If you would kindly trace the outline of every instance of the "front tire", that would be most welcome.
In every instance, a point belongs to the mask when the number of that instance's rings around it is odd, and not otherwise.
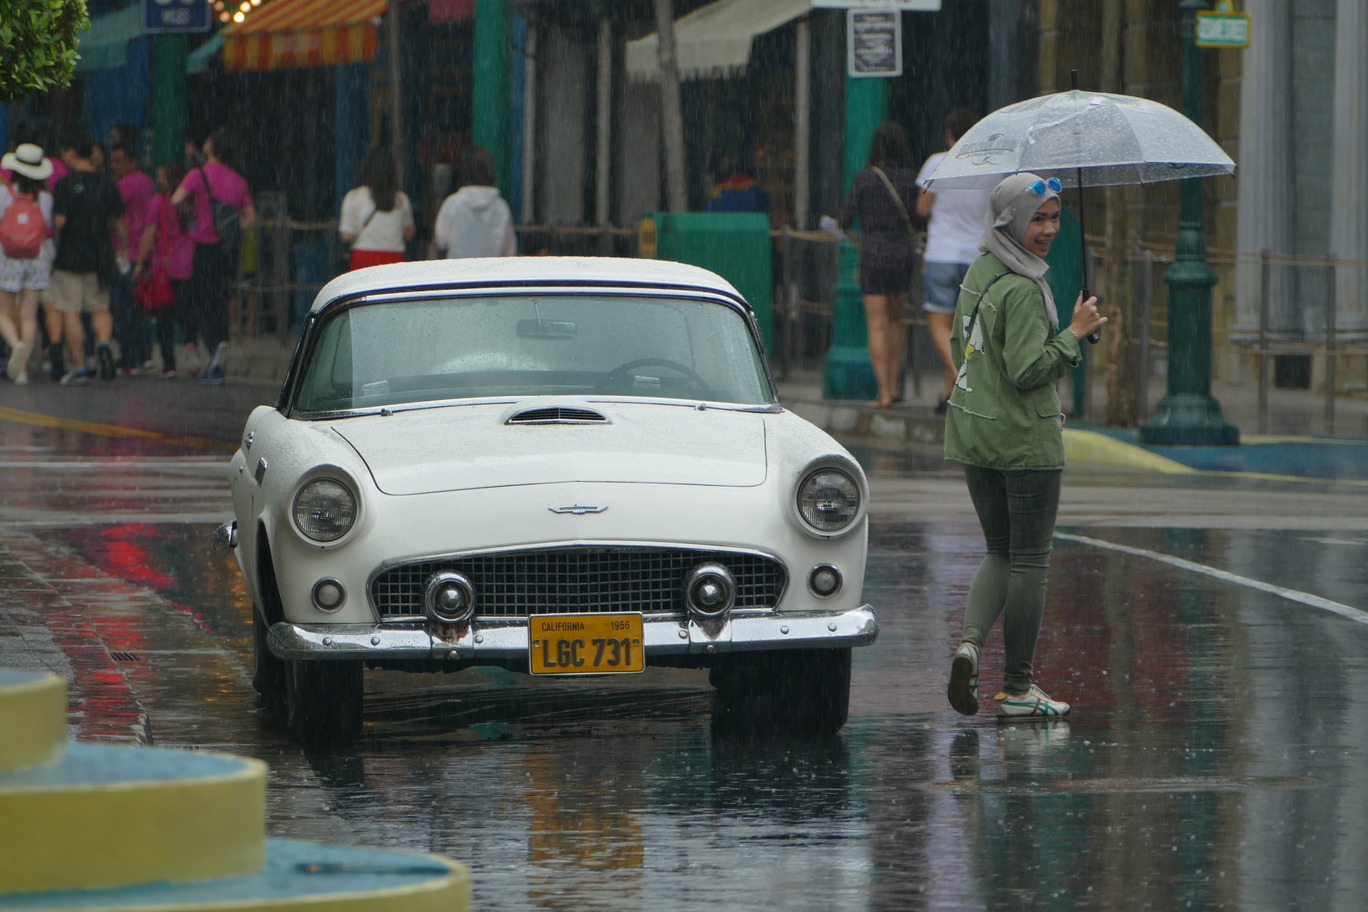
[[[723,657],[710,671],[710,681],[716,689],[714,701],[714,726],[726,732],[735,732],[828,735],[838,732],[848,719],[852,649],[790,650],[768,653],[737,654]]]
[[[305,743],[328,743],[349,741],[360,732],[364,691],[363,663],[352,660],[284,660],[284,694],[286,726],[294,736]]]
[[[268,711],[282,715],[285,705],[284,686],[285,676],[284,661],[271,653],[267,644],[268,629],[259,611],[253,607],[253,642],[254,664],[252,683],[253,687],[264,700]]]

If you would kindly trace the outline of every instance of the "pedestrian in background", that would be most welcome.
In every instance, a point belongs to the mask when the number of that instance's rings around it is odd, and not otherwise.
[[[163,379],[176,378],[175,331],[177,316],[186,310],[187,290],[192,271],[195,244],[189,233],[190,220],[185,208],[176,206],[172,201],[173,190],[184,181],[186,170],[184,159],[172,157],[163,161],[156,169],[156,193],[149,208],[148,220],[141,236],[133,270],[134,285],[145,277],[163,271],[169,276],[173,297],[171,306],[151,315],[154,322],[162,361],[158,376]]]
[[[754,175],[753,169],[743,164],[734,165],[731,154],[723,153],[717,156],[714,162],[713,173],[716,179],[706,206],[707,212],[751,212],[770,213],[773,207],[771,197]]]
[[[112,126],[107,135],[108,147],[112,150],[120,146],[125,146],[133,151],[139,168],[143,167],[144,163],[142,157],[138,155],[141,132],[135,125],[127,123],[120,123]]]
[[[349,191],[343,199],[338,230],[341,241],[351,247],[348,268],[352,270],[370,266],[404,261],[407,243],[415,236],[416,228],[410,200],[404,192],[398,189],[398,175],[393,156],[388,149],[373,146],[362,160],[361,185]]]
[[[434,248],[437,256],[452,258],[513,256],[518,252],[510,208],[495,185],[497,176],[492,156],[485,147],[470,146],[462,154],[459,189],[445,200],[439,210],[434,227]]]
[[[842,229],[848,230],[857,217],[860,221],[859,281],[865,308],[870,358],[878,389],[877,398],[868,404],[885,409],[902,400],[902,374],[906,348],[902,319],[915,263],[911,212],[915,204],[917,189],[905,130],[893,121],[884,121],[874,131],[866,167],[857,174],[839,222]]]
[[[41,318],[39,326],[43,341],[43,349],[46,354],[44,369],[49,371],[52,380],[58,380],[65,375],[65,360],[62,353],[62,315],[56,311],[52,296],[52,289],[50,283],[39,295]],[[46,144],[41,130],[29,121],[18,121],[12,131],[15,151],[19,146],[27,143],[39,148],[56,149],[55,140]],[[47,160],[53,169],[45,184],[49,192],[53,191],[58,181],[67,174],[67,169],[60,159],[48,155]],[[11,169],[0,167],[0,176],[8,180],[14,176]],[[49,218],[47,228],[49,238],[54,238],[54,226]]]
[[[223,384],[225,376],[224,364],[229,334],[229,300],[238,271],[241,234],[255,223],[255,209],[248,182],[232,167],[237,158],[234,137],[226,128],[218,128],[203,143],[204,163],[190,170],[173,193],[172,204],[178,206],[188,201],[193,210],[193,226],[189,234],[194,243],[193,265],[185,308],[181,312],[185,325],[187,345],[192,347],[197,337],[202,337],[206,349],[213,353],[209,363],[198,379],[204,384]],[[228,208],[223,211],[216,227],[216,209]]]
[[[53,220],[53,197],[44,184],[53,172],[53,163],[38,145],[24,142],[0,161],[11,177],[0,185],[0,225],[5,224],[5,215],[16,201],[27,199],[37,204],[43,223],[38,229],[41,240],[35,255],[10,257],[0,244],[0,333],[9,349],[5,373],[12,382],[22,385],[29,382],[27,365],[37,339],[38,329],[37,316],[40,298],[50,281],[54,251],[49,230]]]
[[[126,246],[127,240],[123,201],[112,178],[92,162],[93,140],[80,128],[67,127],[58,143],[59,153],[69,172],[54,187],[54,223],[57,241],[50,286],[55,308],[62,316],[62,334],[73,367],[60,379],[63,384],[88,382],[92,373],[85,365],[86,335],[81,314],[89,314],[95,339],[95,357],[101,379],[110,380],[115,376],[115,355],[113,349],[113,317],[109,309],[111,291],[120,276],[114,246]]]
[[[945,150],[931,155],[923,165],[917,177],[919,192],[916,205],[918,215],[927,219],[927,240],[923,256],[923,309],[927,316],[928,331],[944,369],[943,385],[936,407],[937,414],[945,413],[957,373],[950,349],[951,324],[961,283],[971,264],[976,258],[991,189],[948,189],[933,191],[927,188],[926,183],[954,144],[980,117],[966,107],[956,107],[947,114],[944,123]]]
[[[1070,704],[1050,698],[1033,680],[1033,659],[1044,610],[1048,569],[1064,462],[1062,406],[1055,383],[1080,363],[1081,340],[1108,321],[1098,314],[1095,297],[1076,302],[1071,323],[1061,331],[1044,260],[1058,231],[1061,206],[1058,181],[1026,173],[1008,176],[992,190],[978,257],[970,268],[957,301],[951,344],[957,370],[945,426],[945,457],[963,464],[967,484],[988,548],[969,590],[961,642],[953,657],[947,695],[954,710],[966,715],[977,714],[980,655],[989,631],[1002,616],[1005,659],[1003,690],[996,699],[996,715],[1002,719],[1061,719],[1070,713]]]
[[[146,316],[138,312],[133,296],[133,280],[129,272],[132,263],[137,262],[139,246],[150,216],[150,209],[157,192],[152,178],[141,170],[132,142],[121,141],[111,147],[110,165],[120,196],[124,204],[127,242],[115,250],[120,267],[120,275],[110,297],[114,323],[114,335],[120,344],[120,353],[116,365],[120,372],[129,373],[140,369],[151,357],[150,325]]]

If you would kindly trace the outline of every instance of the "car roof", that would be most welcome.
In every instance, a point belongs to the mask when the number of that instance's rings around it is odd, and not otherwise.
[[[519,256],[519,257],[439,259],[375,266],[344,273],[326,284],[315,298],[310,313],[316,313],[337,299],[372,292],[487,283],[504,285],[521,283],[583,285],[614,285],[618,284],[680,286],[742,298],[734,287],[715,273],[699,267],[667,260],[602,257]]]

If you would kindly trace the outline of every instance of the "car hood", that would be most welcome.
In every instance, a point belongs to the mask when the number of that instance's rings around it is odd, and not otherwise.
[[[562,399],[456,406],[356,417],[332,423],[332,429],[349,443],[364,460],[379,490],[390,495],[407,495],[515,485],[578,482],[701,485],[744,487],[762,484],[766,478],[765,418],[763,414],[650,403],[565,403]],[[548,408],[561,417],[546,421]]]

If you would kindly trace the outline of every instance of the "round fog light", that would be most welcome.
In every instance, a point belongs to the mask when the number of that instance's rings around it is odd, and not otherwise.
[[[809,587],[813,593],[821,597],[829,597],[840,590],[842,583],[842,576],[836,568],[829,565],[821,565],[813,569],[809,577]]]
[[[726,567],[717,563],[706,563],[698,566],[690,573],[685,585],[685,602],[691,612],[706,616],[716,616],[727,612],[734,605],[737,587],[734,579]]]
[[[345,601],[345,591],[341,583],[334,579],[324,579],[317,582],[313,587],[311,595],[313,603],[318,609],[329,612],[338,610]]]
[[[458,624],[468,621],[475,613],[475,590],[472,582],[465,575],[451,571],[443,571],[432,574],[426,586],[424,596],[424,608],[426,616],[435,622],[445,624]]]

